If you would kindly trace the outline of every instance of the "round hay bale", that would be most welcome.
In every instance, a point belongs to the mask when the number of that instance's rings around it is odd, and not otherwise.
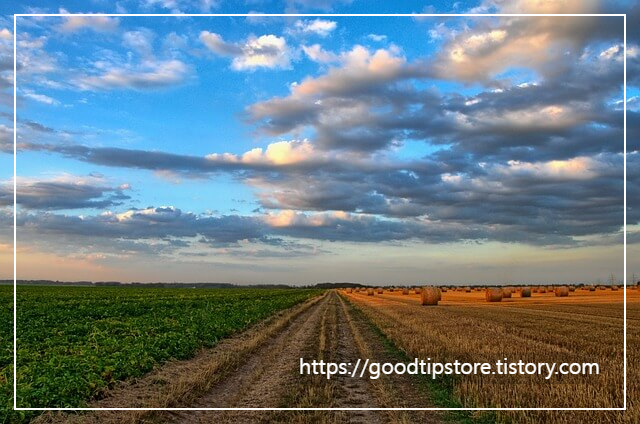
[[[521,297],[531,297],[531,288],[529,287],[524,287],[520,292]]]
[[[499,302],[501,301],[503,296],[503,292],[501,288],[487,288],[485,291],[485,297],[487,302]]]
[[[618,286],[614,285],[612,287],[611,285],[611,290],[614,291],[618,291],[619,287],[618,289]]]
[[[415,288],[414,292],[416,293],[414,294],[421,294],[421,289],[419,288]]]
[[[471,291],[471,287],[465,287],[464,291],[467,293],[470,293]]]
[[[367,289],[367,295],[369,296],[373,296],[374,294],[374,290],[372,288],[368,288],[370,289]]]
[[[503,295],[503,299],[506,298],[511,298],[512,294],[512,288],[508,287],[506,287],[502,289]]]
[[[409,290],[405,288],[405,289],[402,290],[402,295],[407,295],[409,294]]]
[[[569,286],[569,291],[571,292],[575,292],[576,289],[575,286]]]
[[[383,290],[382,288],[378,288],[377,291],[378,294],[383,294]]]
[[[566,286],[559,286],[561,287],[556,287],[555,292],[555,296],[558,297],[565,297],[569,296],[569,288]]]
[[[421,292],[421,305],[429,305],[433,306],[437,305],[440,299],[440,292],[438,288],[432,287],[424,287]]]
[[[443,292],[447,292],[448,290],[448,288],[446,287],[442,287],[441,290]]]
[[[588,290],[591,292],[595,292],[596,291],[596,287],[594,286],[589,286]]]
[[[353,291],[353,289],[352,288],[348,288],[346,292],[348,293],[352,293]]]

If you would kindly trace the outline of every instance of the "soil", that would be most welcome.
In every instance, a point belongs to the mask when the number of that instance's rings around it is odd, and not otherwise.
[[[374,362],[396,362],[371,324],[335,291],[329,291],[324,295],[276,315],[265,321],[200,353],[191,360],[168,363],[140,379],[123,382],[91,403],[90,407],[223,408],[388,408],[433,406],[427,393],[419,389],[413,376],[382,375],[379,379],[362,378],[336,375],[329,379],[324,376],[300,375],[300,357],[308,363],[317,360],[355,364],[358,359]],[[442,422],[442,414],[436,411],[181,411],[93,411],[82,413],[48,413],[35,420],[41,423],[67,422],[76,423],[216,423],[294,422],[357,423]]]

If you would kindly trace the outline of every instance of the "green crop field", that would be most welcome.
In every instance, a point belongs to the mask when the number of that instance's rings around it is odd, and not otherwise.
[[[212,346],[221,339],[280,310],[288,308],[320,293],[320,290],[291,289],[217,289],[96,287],[18,286],[18,338],[18,407],[81,407],[89,399],[119,380],[144,374],[158,364],[171,359],[183,359],[192,356],[198,348]],[[0,286],[2,323],[0,361],[0,403],[11,409],[12,382],[11,365],[13,359],[12,340],[12,286]],[[0,423],[18,421],[25,416],[9,411],[6,418],[0,417]]]

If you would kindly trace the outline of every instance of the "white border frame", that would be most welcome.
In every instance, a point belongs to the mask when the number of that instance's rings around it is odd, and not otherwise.
[[[291,411],[435,411],[598,411],[627,411],[627,242],[627,89],[627,14],[503,14],[499,13],[487,14],[470,13],[464,14],[437,13],[433,14],[416,13],[406,14],[288,14],[284,13],[276,14],[261,13],[241,14],[158,14],[68,13],[46,14],[41,12],[31,14],[14,14],[14,26],[13,30],[14,54],[13,80],[14,110],[14,207],[13,211],[14,237],[14,294],[13,339],[14,343],[13,382],[13,409],[23,411],[85,411],[118,410],[177,411]],[[624,115],[623,119],[624,161],[624,274],[623,278],[624,294],[624,360],[623,369],[624,390],[623,407],[619,408],[480,408],[17,408],[17,401],[17,260],[17,209],[16,205],[17,195],[16,165],[17,149],[17,17],[66,17],[68,16],[101,17],[201,17],[331,17],[524,17],[541,17],[545,16],[560,17],[623,17],[624,21],[623,42],[624,40],[623,59],[624,68],[623,91]]]

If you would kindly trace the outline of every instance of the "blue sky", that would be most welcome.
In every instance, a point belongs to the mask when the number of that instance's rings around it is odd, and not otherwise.
[[[18,199],[19,277],[74,280],[280,282],[358,281],[374,283],[459,282],[537,282],[606,280],[611,273],[622,276],[622,22],[620,18],[550,18],[266,17],[25,17],[18,19]],[[100,11],[109,13],[234,12],[362,12],[359,2],[285,2],[277,7],[260,1],[238,7],[228,3],[122,1],[115,5],[66,2],[63,6],[34,2],[14,12]],[[4,220],[10,220],[13,139],[10,102],[13,26],[9,18],[0,22],[1,86],[5,91],[0,127],[4,153],[0,155]],[[638,243],[637,172],[637,41],[630,33],[628,46],[630,253]],[[536,11],[525,1],[518,3],[483,2],[427,7],[418,2],[403,5],[408,12]],[[587,12],[624,9],[624,4],[589,4]],[[3,234],[1,262],[8,265],[11,241],[9,233]],[[389,12],[372,4],[367,13]]]

